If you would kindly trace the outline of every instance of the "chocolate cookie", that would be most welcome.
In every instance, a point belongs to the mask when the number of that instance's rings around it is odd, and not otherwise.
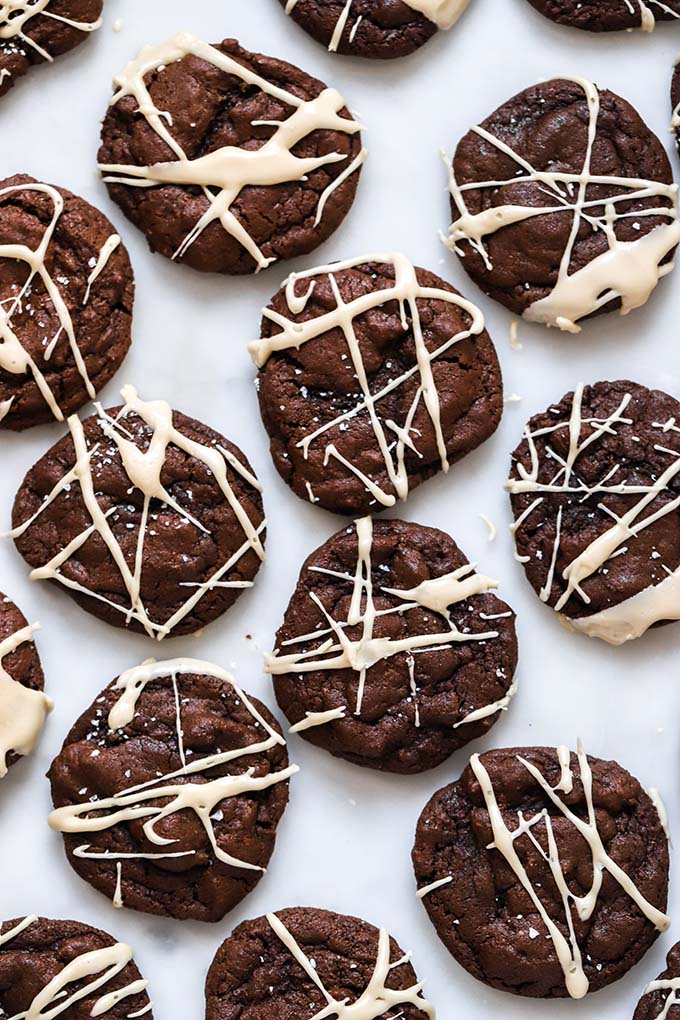
[[[582,78],[544,81],[515,96],[465,136],[456,149],[450,183],[453,219],[448,244],[462,259],[462,265],[484,292],[527,320],[578,333],[581,319],[619,307],[623,314],[645,304],[661,277],[673,270],[672,255],[680,239],[676,192],[669,161],[662,144],[626,101]]]
[[[68,1020],[100,1015],[110,1020],[125,1020],[142,1014],[149,1020],[153,1020],[147,986],[133,960],[131,946],[116,941],[105,932],[76,921],[46,919],[33,916],[0,923],[0,1012],[7,1017],[62,1017]]]
[[[492,593],[498,582],[477,573],[450,537],[438,530],[396,520],[372,520],[369,516],[338,532],[307,559],[277,637],[275,654],[266,657],[266,670],[274,675],[277,700],[296,732],[336,755],[366,766],[399,773],[415,773],[437,766],[460,747],[487,732],[510,703],[516,689],[513,679],[518,657],[513,611]]]
[[[668,841],[660,811],[636,780],[615,762],[587,757],[580,744],[577,756],[564,747],[495,750],[473,758],[459,780],[435,794],[419,819],[413,855],[419,894],[442,941],[460,964],[475,977],[496,988],[532,998],[581,997],[615,982],[636,964],[670,922],[665,915],[669,868]]]
[[[422,994],[423,984],[419,983],[410,962],[410,954],[404,954],[385,929],[378,929],[359,919],[312,908],[292,908],[242,923],[220,947],[208,973],[206,984],[206,1020],[263,1020],[270,1017],[282,1020],[318,1020],[322,1017],[354,1016],[359,1020],[396,1016],[405,1020],[434,1020],[435,1010]]]
[[[286,11],[307,32],[331,51],[371,58],[391,59],[406,56],[418,49],[440,29],[450,29],[467,7],[469,0],[279,0]]]
[[[554,22],[593,32],[602,32],[626,30],[641,28],[649,33],[654,30],[656,22],[680,18],[680,0],[635,0],[528,0],[535,9]]]
[[[339,225],[352,205],[365,152],[362,148],[359,125],[352,119],[339,92],[281,60],[247,52],[233,39],[211,46],[184,32],[160,46],[147,47],[113,80],[117,88],[103,123],[99,162],[111,196],[128,218],[145,233],[151,249],[201,271],[239,274],[255,272],[278,260],[307,254],[328,238]]]
[[[18,430],[64,418],[85,405],[110,380],[120,366],[130,346],[134,280],[127,252],[109,220],[84,200],[63,189],[39,182],[28,176],[17,175],[0,182],[0,427]]]
[[[44,678],[39,656],[33,641],[34,632],[40,628],[38,624],[29,626],[24,616],[9,598],[0,593],[0,779],[6,775],[8,769],[19,756],[30,754],[36,745],[47,715],[53,707],[50,699],[43,694]]]
[[[52,60],[81,44],[90,34],[101,26],[103,0],[11,0],[0,5],[0,97],[10,90],[17,79],[27,73],[33,65]]]
[[[514,532],[517,556],[540,599],[556,610],[569,628],[616,645],[638,637],[656,623],[680,618],[680,459],[680,403],[669,395],[626,380],[579,387],[527,423],[523,440],[514,453],[508,488],[515,517]]]
[[[274,849],[277,825],[287,805],[289,778],[294,774],[278,724],[264,705],[242,693],[231,675],[213,664],[189,658],[158,662],[151,660],[122,674],[90,705],[71,730],[49,772],[55,809],[48,820],[52,828],[63,833],[68,861],[79,875],[119,906],[177,918],[218,922],[257,885]]]
[[[647,987],[639,1003],[632,1020],[677,1020],[680,1015],[680,942],[672,947],[667,956],[667,968],[656,981],[651,982]]]
[[[476,448],[496,431],[502,412],[502,379],[496,353],[478,309],[435,275],[414,267],[403,255],[370,255],[292,275],[264,311],[262,337],[248,348],[260,370],[258,382],[260,409],[271,443],[272,458],[280,474],[298,496],[338,513],[359,514],[392,506],[413,488]]]
[[[131,385],[121,390],[125,406],[103,411],[81,423],[75,416],[69,420],[70,434],[54,445],[26,475],[13,506],[13,534],[19,552],[33,569],[31,577],[60,583],[82,608],[113,625],[144,632],[156,639],[195,632],[224,613],[253,581],[264,557],[264,520],[260,486],[242,452],[213,429],[170,408],[164,401],[143,402]]]

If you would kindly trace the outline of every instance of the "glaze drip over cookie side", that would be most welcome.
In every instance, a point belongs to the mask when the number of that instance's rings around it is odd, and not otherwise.
[[[53,703],[42,691],[30,689],[11,677],[3,665],[3,661],[26,642],[32,642],[34,633],[39,629],[39,623],[21,629],[0,641],[0,780],[7,774],[8,767],[7,763],[8,755],[13,754],[24,756],[30,754],[36,746],[48,714],[52,711]]]

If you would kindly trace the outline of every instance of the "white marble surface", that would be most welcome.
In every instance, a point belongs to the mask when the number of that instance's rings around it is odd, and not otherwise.
[[[271,867],[255,893],[221,924],[212,927],[172,922],[117,910],[77,878],[65,862],[60,839],[46,827],[50,793],[43,774],[74,719],[118,672],[152,654],[201,656],[233,667],[242,686],[273,704],[271,686],[260,668],[304,557],[339,526],[340,520],[296,500],[274,473],[258,414],[246,342],[258,333],[260,309],[286,272],[277,266],[253,279],[208,279],[149,254],[143,237],[121,217],[94,173],[99,125],[110,93],[110,79],[140,47],[186,28],[210,41],[234,34],[248,47],[287,58],[339,88],[365,121],[369,157],[354,209],[340,231],[317,253],[320,262],[373,250],[402,249],[416,262],[439,272],[474,299],[479,295],[437,238],[449,214],[439,147],[452,148],[463,132],[509,96],[539,78],[565,73],[590,77],[629,98],[670,147],[668,83],[680,40],[680,25],[662,26],[652,38],[640,33],[601,38],[559,29],[537,15],[524,0],[474,0],[462,23],[408,60],[385,66],[329,55],[286,18],[275,0],[107,0],[104,28],[83,48],[24,79],[0,105],[0,177],[21,170],[78,192],[110,214],[130,250],[138,282],[133,352],[103,398],[113,405],[120,385],[131,380],[146,398],[161,397],[218,428],[244,448],[263,482],[269,518],[268,561],[254,590],[245,593],[235,609],[198,639],[172,640],[155,649],[146,638],[113,630],[81,613],[62,592],[32,584],[10,540],[0,541],[0,586],[44,627],[38,639],[50,694],[57,700],[38,753],[15,767],[0,791],[0,917],[36,912],[95,923],[133,944],[155,1001],[156,1020],[202,1018],[204,974],[221,939],[242,919],[289,905],[319,905],[385,924],[413,954],[441,1019],[490,1020],[500,1015],[512,1020],[627,1020],[646,981],[657,975],[676,928],[663,937],[641,965],[617,986],[581,1003],[524,1002],[486,989],[464,973],[440,945],[416,896],[409,857],[416,817],[433,791],[458,775],[467,760],[464,750],[434,773],[408,779],[372,774],[338,762],[292,737],[291,756],[301,765]],[[658,630],[629,647],[614,649],[567,634],[531,592],[511,554],[508,505],[501,486],[524,420],[581,380],[626,376],[680,394],[679,280],[666,280],[647,307],[626,318],[599,318],[574,339],[521,326],[522,351],[509,348],[509,314],[483,301],[503,365],[507,394],[518,393],[523,401],[507,405],[502,427],[491,441],[444,476],[421,487],[399,515],[448,530],[484,572],[502,578],[501,593],[519,612],[521,693],[483,746],[574,743],[579,734],[592,754],[617,758],[648,786],[659,786],[667,801],[673,833],[680,818],[677,717],[680,695],[677,661],[680,626]],[[0,438],[0,532],[9,526],[11,503],[24,472],[62,432],[58,426]],[[499,525],[499,539],[488,545],[482,511]],[[680,911],[680,895],[672,885],[671,915]]]

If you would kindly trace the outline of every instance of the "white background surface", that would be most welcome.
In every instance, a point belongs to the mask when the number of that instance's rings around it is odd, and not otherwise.
[[[262,481],[269,519],[268,560],[254,588],[200,638],[170,639],[158,649],[147,638],[112,629],[79,611],[62,591],[32,584],[10,540],[0,541],[0,587],[44,627],[38,638],[49,693],[57,702],[37,754],[15,767],[0,789],[0,919],[33,912],[95,923],[133,946],[155,1002],[155,1020],[196,1020],[203,1016],[203,978],[219,943],[240,920],[287,906],[312,905],[355,914],[387,927],[413,956],[441,1019],[629,1020],[645,982],[656,976],[680,927],[673,927],[626,980],[582,1002],[537,1003],[497,993],[474,981],[447,955],[417,900],[409,856],[417,817],[432,792],[459,775],[468,758],[464,749],[437,771],[414,778],[383,776],[342,763],[293,736],[290,755],[300,765],[269,872],[247,900],[219,925],[186,924],[117,910],[76,876],[65,861],[60,837],[48,830],[49,790],[43,775],[73,721],[113,677],[148,656],[195,655],[233,668],[242,687],[276,707],[261,665],[305,556],[339,527],[341,520],[294,498],[273,470],[258,413],[246,343],[258,334],[260,311],[288,269],[277,265],[253,279],[206,278],[148,253],[144,239],[109,201],[95,171],[99,124],[110,94],[110,78],[143,46],[187,28],[211,42],[234,35],[247,47],[286,58],[337,87],[363,119],[370,154],[351,215],[312,262],[400,248],[417,263],[442,274],[475,301],[481,297],[436,235],[449,222],[445,175],[438,153],[508,97],[538,79],[566,72],[592,78],[629,99],[670,148],[668,87],[673,61],[680,46],[680,25],[660,26],[652,37],[637,33],[601,38],[553,26],[522,0],[474,0],[460,24],[405,61],[381,64],[328,54],[284,16],[277,0],[106,0],[105,27],[78,51],[26,77],[0,104],[0,177],[21,171],[78,192],[109,214],[130,251],[138,282],[133,352],[102,398],[114,405],[120,384],[132,381],[147,400],[160,397],[222,431],[246,452]],[[509,314],[482,298],[503,367],[507,394],[520,393],[522,402],[509,404],[496,437],[448,473],[418,489],[398,515],[449,531],[482,571],[502,579],[500,594],[519,612],[520,691],[510,711],[476,749],[528,743],[571,744],[581,735],[590,754],[616,758],[646,785],[661,788],[680,845],[680,785],[677,730],[679,624],[654,632],[628,647],[613,649],[566,633],[537,600],[512,557],[507,500],[501,486],[525,420],[579,382],[626,376],[680,395],[678,275],[662,284],[646,309],[589,323],[580,338],[561,336],[522,324],[520,352],[509,348]],[[12,499],[25,472],[64,431],[57,425],[20,436],[0,436],[0,532],[9,527]],[[489,545],[480,511],[498,523],[499,538]],[[680,889],[672,882],[671,915],[680,914]]]

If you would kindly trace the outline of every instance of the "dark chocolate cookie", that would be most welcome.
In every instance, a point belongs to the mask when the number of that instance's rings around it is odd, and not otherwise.
[[[656,22],[680,18],[680,0],[599,0],[528,0],[535,9],[554,22],[593,32],[602,32],[628,30],[640,28],[648,32],[654,31]]]
[[[667,968],[656,981],[651,982],[647,987],[636,1009],[633,1020],[677,1020],[680,1016],[680,943],[676,943],[667,954]]]
[[[359,919],[312,908],[292,908],[242,923],[220,947],[208,973],[206,984],[206,1020],[263,1020],[275,1017],[279,1020],[311,1020],[315,1018],[350,1015],[358,1020],[396,1016],[405,1020],[434,1020],[434,1008],[425,998],[409,959],[387,932]]]
[[[103,125],[99,162],[111,196],[130,220],[144,232],[152,250],[206,272],[238,274],[255,272],[275,261],[307,254],[328,238],[339,225],[352,205],[365,153],[358,128],[339,93],[282,60],[247,52],[233,39],[211,46],[184,32],[160,46],[146,48],[115,79],[116,90]]]
[[[73,599],[90,613],[114,625],[144,632],[157,639],[195,632],[227,611],[244,588],[250,587],[264,557],[264,520],[260,486],[242,452],[213,429],[172,409],[163,401],[142,401],[130,385],[121,390],[125,406],[96,414],[82,423],[74,416],[69,422],[70,434],[55,444],[27,474],[14,502],[12,533],[19,551],[33,569],[32,579],[49,579],[64,586]]]
[[[63,189],[37,181],[23,174],[0,181],[0,427],[18,430],[64,418],[88,403],[120,367],[130,345],[134,279],[127,252],[109,220],[84,200]]]
[[[52,60],[74,48],[87,39],[90,34],[100,27],[103,0],[11,0],[0,5],[0,97],[10,90],[17,79],[27,73],[33,65]]]
[[[420,895],[439,936],[457,961],[473,976],[496,988],[532,998],[581,997],[615,982],[633,967],[670,923],[666,916],[669,858],[662,806],[645,793],[638,781],[615,762],[587,757],[580,746],[577,755],[564,748],[502,749],[474,756],[459,780],[435,794],[420,817],[412,858]]]
[[[516,689],[513,679],[518,657],[513,611],[491,592],[498,583],[477,573],[450,537],[438,530],[396,520],[372,520],[369,516],[340,531],[308,557],[276,639],[276,652],[266,659],[266,669],[274,675],[277,700],[293,727],[315,744],[358,764],[399,773],[415,773],[437,766],[460,747],[487,732],[508,706]]]
[[[578,333],[581,319],[620,307],[622,314],[645,304],[661,277],[673,270],[672,255],[680,239],[676,189],[663,145],[626,101],[582,78],[544,81],[515,96],[464,137],[457,147],[450,182],[453,222],[449,231],[449,246],[461,256],[462,265],[484,292],[527,320]]]
[[[0,1014],[10,1017],[61,1017],[65,1020],[73,1020],[93,1016],[102,1016],[109,1020],[129,1020],[129,1016],[141,1016],[153,1020],[147,986],[133,960],[131,946],[116,941],[105,932],[76,921],[48,919],[32,915],[0,924]]]
[[[52,709],[52,701],[43,694],[44,678],[39,656],[33,641],[34,632],[39,628],[38,624],[30,626],[22,613],[7,597],[0,593],[0,778],[4,777],[18,756],[27,755],[35,748],[47,715]]]
[[[52,828],[63,833],[68,861],[80,876],[114,901],[114,905],[181,919],[218,921],[258,884],[274,849],[277,825],[287,805],[289,779],[298,769],[289,765],[285,742],[276,721],[264,705],[242,693],[232,677],[217,665],[190,658],[161,662],[149,661],[124,673],[105,690],[75,723],[49,773],[55,810],[49,820]]]
[[[276,468],[297,495],[335,512],[355,514],[391,507],[422,482],[451,465],[485,441],[497,429],[502,413],[502,377],[495,349],[484,327],[482,312],[435,275],[414,267],[404,256],[395,253],[357,258],[292,275],[264,312],[261,340],[251,343],[250,352],[260,369],[258,384],[260,407]]]
[[[514,532],[517,556],[536,592],[572,629],[617,644],[638,637],[658,622],[680,619],[680,431],[680,403],[669,395],[626,380],[581,386],[529,421],[522,441],[514,453],[508,488],[515,517]]]
[[[279,0],[286,11],[307,32],[331,51],[371,58],[392,59],[405,56],[420,48],[440,29],[450,29],[466,8],[469,0]]]

